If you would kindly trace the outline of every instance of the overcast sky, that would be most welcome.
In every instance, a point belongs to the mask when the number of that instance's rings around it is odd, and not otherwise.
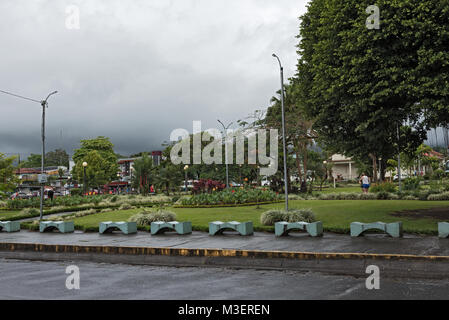
[[[271,96],[280,88],[278,62],[270,55],[275,51],[283,61],[286,78],[295,74],[297,35],[299,31],[299,16],[306,12],[306,0],[88,0],[84,1],[38,0],[1,0],[0,5],[0,38],[1,42],[0,89],[41,100],[54,89],[60,92],[50,99],[47,114],[47,150],[63,147],[71,154],[79,145],[79,140],[101,135],[110,137],[117,152],[127,155],[136,152],[161,149],[161,143],[168,140],[171,131],[179,127],[192,131],[192,120],[202,120],[205,129],[217,126],[216,118],[228,122],[243,118],[255,110],[268,107]],[[41,109],[39,104],[0,94],[0,153],[40,153],[40,134]],[[66,11],[68,5],[76,5],[80,11],[80,29],[68,29],[65,22],[70,15]]]

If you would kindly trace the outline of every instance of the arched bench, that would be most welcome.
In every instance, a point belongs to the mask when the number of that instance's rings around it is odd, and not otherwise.
[[[109,233],[111,233],[116,230],[120,230],[123,234],[133,234],[137,233],[137,223],[135,222],[101,222],[99,226],[99,230],[100,234]]]
[[[323,225],[321,221],[312,223],[302,222],[297,222],[293,223],[283,222],[279,222],[275,223],[275,235],[278,237],[287,236],[291,231],[296,230],[306,231],[310,236],[315,237],[319,237],[323,236]]]
[[[18,221],[0,221],[0,231],[11,232],[16,232],[20,231],[20,222]]]
[[[238,232],[243,236],[248,236],[253,235],[253,223],[251,222],[242,222],[244,223],[234,221],[230,222],[226,222],[216,221],[214,222],[210,222],[209,225],[209,234],[213,236],[214,236],[218,234],[222,234],[225,230],[233,230]]]
[[[449,223],[447,222],[440,222],[438,225],[439,237],[442,238],[448,238],[449,236]]]
[[[392,237],[397,238],[402,237],[403,233],[402,232],[402,222],[388,223],[379,222],[371,223],[367,223],[353,222],[350,226],[351,233],[351,237],[358,237],[362,235],[369,230],[377,230],[382,231],[386,233]]]
[[[153,235],[157,235],[162,234],[168,231],[174,231],[181,235],[191,234],[192,232],[192,226],[191,222],[180,222],[174,221],[172,222],[152,222],[151,225],[151,234]]]
[[[39,228],[41,233],[47,232],[51,232],[55,230],[57,230],[61,233],[73,233],[74,231],[74,222],[72,221],[44,221],[46,222],[41,221],[40,224],[40,228]]]

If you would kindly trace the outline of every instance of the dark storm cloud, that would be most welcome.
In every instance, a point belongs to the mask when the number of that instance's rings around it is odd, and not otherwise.
[[[119,153],[128,154],[145,150],[161,150],[161,143],[168,140],[171,130],[178,128],[192,129],[192,120],[202,120],[204,128],[217,127],[216,118],[232,121],[243,118],[256,109],[267,107],[271,96],[279,89],[279,77],[277,63],[270,55],[275,51],[283,60],[287,77],[294,75],[296,60],[295,46],[299,23],[297,18],[305,11],[305,1],[290,0],[272,1],[254,0],[238,1],[210,0],[144,1],[49,1],[5,0],[0,3],[0,37],[1,41],[0,90],[8,90],[40,100],[53,90],[60,92],[51,98],[47,115],[47,151],[61,146],[71,153],[81,139],[102,135],[110,137]],[[0,94],[0,152],[40,153],[40,105]],[[65,25],[67,6],[73,4],[80,8],[80,30],[68,30]]]

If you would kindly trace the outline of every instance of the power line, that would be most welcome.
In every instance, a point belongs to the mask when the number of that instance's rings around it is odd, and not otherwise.
[[[16,97],[27,100],[39,103],[40,103],[42,102],[31,98],[29,98],[19,95],[9,92],[1,90],[0,89],[0,93],[2,93]]]

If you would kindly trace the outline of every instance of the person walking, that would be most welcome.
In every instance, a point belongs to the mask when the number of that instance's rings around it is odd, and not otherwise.
[[[360,178],[359,183],[360,183],[362,187],[363,193],[367,193],[369,192],[370,184],[370,178],[364,173],[363,172]]]

